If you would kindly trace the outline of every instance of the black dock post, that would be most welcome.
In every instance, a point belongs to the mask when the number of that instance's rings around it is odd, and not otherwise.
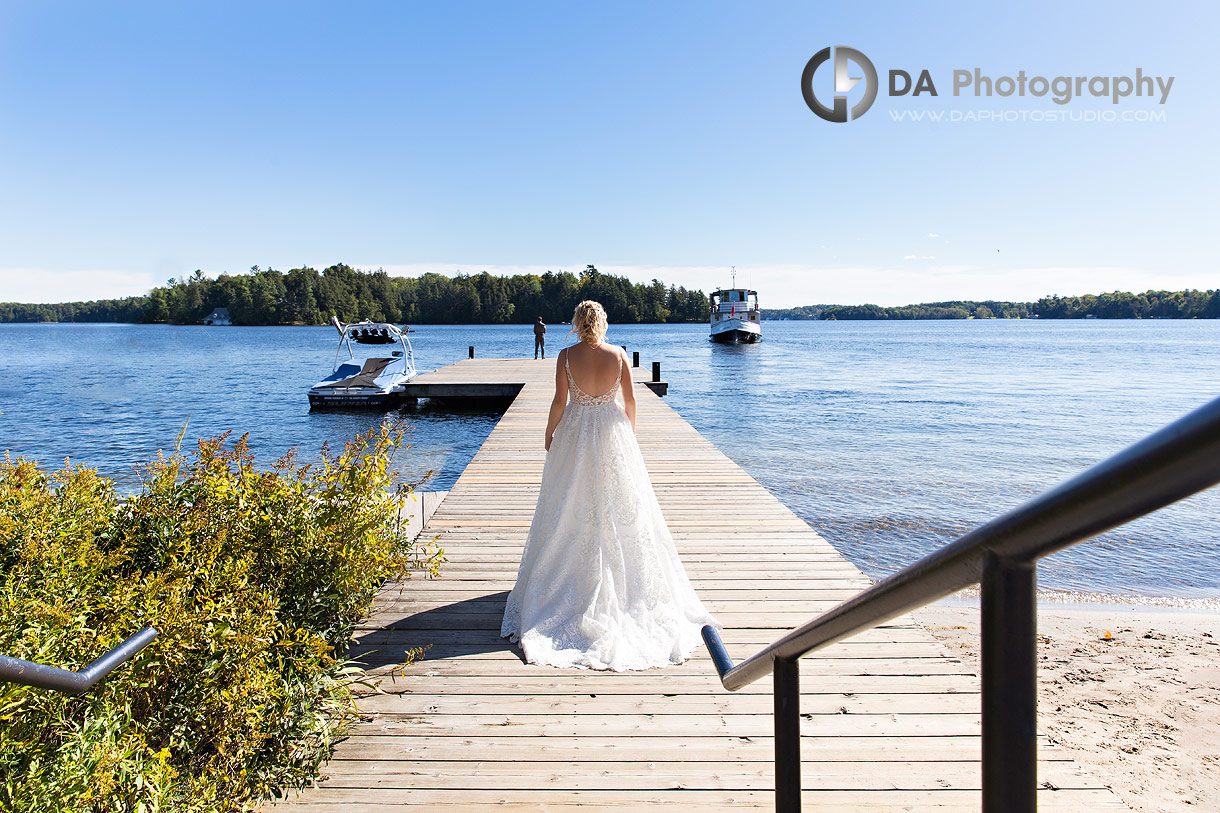
[[[474,359],[475,355],[475,350],[474,346],[469,346],[468,351],[468,355],[469,359]]]
[[[633,362],[632,366],[637,369],[640,365],[639,352],[634,350],[633,355]]]
[[[652,381],[657,382],[661,381],[661,363],[655,360],[652,364]]]

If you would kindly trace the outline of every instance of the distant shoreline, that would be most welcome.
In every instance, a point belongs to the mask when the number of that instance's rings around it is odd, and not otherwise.
[[[654,279],[647,284],[600,272],[591,264],[578,274],[562,271],[499,277],[487,273],[450,276],[430,273],[417,277],[393,277],[383,271],[365,272],[339,263],[319,271],[308,267],[282,271],[252,267],[248,273],[210,278],[199,271],[151,290],[147,295],[116,299],[54,303],[0,303],[0,323],[62,322],[203,325],[216,320],[241,326],[326,325],[333,316],[346,324],[366,320],[404,324],[531,324],[539,317],[551,325],[568,320],[576,303],[587,298],[602,302],[612,324],[707,323],[710,302],[706,293]],[[827,321],[997,319],[1220,319],[1220,289],[1175,291],[1115,292],[1064,297],[1050,295],[1033,302],[989,300],[958,300],[894,306],[817,304],[788,308],[762,308],[763,320],[822,320]],[[768,292],[760,291],[764,304]]]
[[[789,321],[794,322],[827,321],[898,321],[902,322],[923,321],[1080,321],[1207,321],[1220,319],[1220,316],[1187,316],[1113,317],[1081,316],[1045,317],[1036,316],[1012,317],[941,317],[848,317],[827,318],[793,317],[769,317],[764,310],[763,322]],[[329,323],[262,323],[219,325],[208,325],[198,322],[87,320],[29,320],[0,318],[0,325],[116,325],[182,327],[214,327],[220,329],[231,327],[273,327],[278,328],[329,327]],[[451,326],[504,327],[528,328],[531,323],[521,322],[420,322],[390,322],[394,324],[406,324],[411,327]],[[707,326],[702,320],[657,322],[651,321],[612,323],[619,325],[684,325]],[[545,322],[549,326],[564,326],[569,322]]]
[[[813,305],[782,309],[762,309],[762,321],[939,321],[1004,319],[1051,320],[1179,320],[1220,318],[1220,289],[1204,291],[1149,291],[1139,295],[1121,292],[1073,297],[1047,297],[1034,302],[1007,302],[990,300],[934,302],[890,307],[874,305]],[[207,324],[204,318],[179,320],[146,318],[144,298],[131,298],[127,300],[78,302],[50,304],[0,303],[0,324],[80,323],[85,324],[160,324],[182,326]],[[530,325],[535,319],[506,318],[498,319],[441,319],[433,321],[389,318],[382,312],[343,320],[358,321],[364,319],[414,325]],[[703,293],[683,291],[685,314],[667,313],[665,319],[631,318],[610,319],[615,324],[704,324],[704,319],[693,316],[692,298],[701,298]],[[329,317],[316,320],[270,321],[239,320],[224,326],[265,327],[327,326]],[[548,324],[567,324],[561,318],[543,319]],[[128,318],[114,318],[116,311],[125,311]]]
[[[1084,315],[1062,316],[981,317],[969,316],[840,316],[829,318],[770,316],[764,309],[762,322],[793,321],[973,321],[981,320],[1070,321],[1100,320],[1105,321],[1180,321],[1220,319],[1220,315],[1212,316],[1102,316]],[[206,325],[201,322],[96,320],[83,319],[65,320],[0,319],[0,324],[26,325],[47,324],[116,325],[226,327],[327,327],[329,323],[283,322],[249,323],[224,325]],[[411,322],[393,321],[391,323],[413,326],[451,326],[458,325],[485,326],[528,327],[530,322],[433,322],[419,321]],[[691,325],[706,325],[702,320],[670,321],[642,321],[611,324],[654,325],[674,324]],[[569,325],[569,322],[546,322],[548,326]]]

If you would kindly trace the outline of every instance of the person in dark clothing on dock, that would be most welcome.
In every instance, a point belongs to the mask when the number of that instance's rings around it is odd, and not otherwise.
[[[533,327],[535,340],[535,345],[534,350],[536,360],[541,352],[541,358],[545,359],[545,339],[546,327],[540,315]]]

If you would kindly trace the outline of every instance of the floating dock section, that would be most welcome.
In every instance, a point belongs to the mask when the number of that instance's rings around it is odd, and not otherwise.
[[[419,385],[480,388],[516,387],[511,406],[424,527],[424,537],[438,536],[448,559],[440,578],[387,584],[359,632],[356,652],[384,691],[359,700],[366,717],[338,747],[319,785],[275,805],[275,810],[339,813],[387,813],[407,808],[462,811],[562,809],[632,811],[661,806],[680,810],[773,809],[772,702],[769,679],[732,694],[722,688],[704,648],[684,665],[638,672],[616,673],[531,666],[498,634],[507,593],[512,587],[536,500],[544,461],[543,436],[554,381],[554,361],[489,359],[464,361],[418,378]],[[980,805],[980,682],[911,619],[903,617],[801,661],[803,799],[808,810],[978,810]],[[831,546],[643,385],[637,383],[638,437],[662,508],[692,582],[708,609],[723,623],[725,644],[735,662],[858,591],[869,581]],[[1039,804],[1045,810],[1127,809],[1045,740],[1041,751]],[[402,669],[403,651],[428,646],[424,659]]]

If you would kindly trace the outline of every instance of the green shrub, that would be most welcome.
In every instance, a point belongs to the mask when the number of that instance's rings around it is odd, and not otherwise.
[[[147,624],[161,632],[149,647],[84,696],[72,696],[0,682],[0,809],[8,811],[241,811],[315,776],[331,742],[355,712],[351,690],[359,674],[337,659],[384,579],[412,572],[433,575],[441,553],[409,543],[397,526],[390,467],[393,451],[401,446],[401,428],[385,426],[353,441],[337,457],[325,449],[318,465],[299,465],[291,454],[258,472],[244,438],[230,445],[224,437],[200,442],[195,455],[160,457],[149,466],[141,493],[125,498],[91,469],[69,466],[48,475],[29,461],[4,457],[0,473],[0,653],[72,669],[82,667]]]

